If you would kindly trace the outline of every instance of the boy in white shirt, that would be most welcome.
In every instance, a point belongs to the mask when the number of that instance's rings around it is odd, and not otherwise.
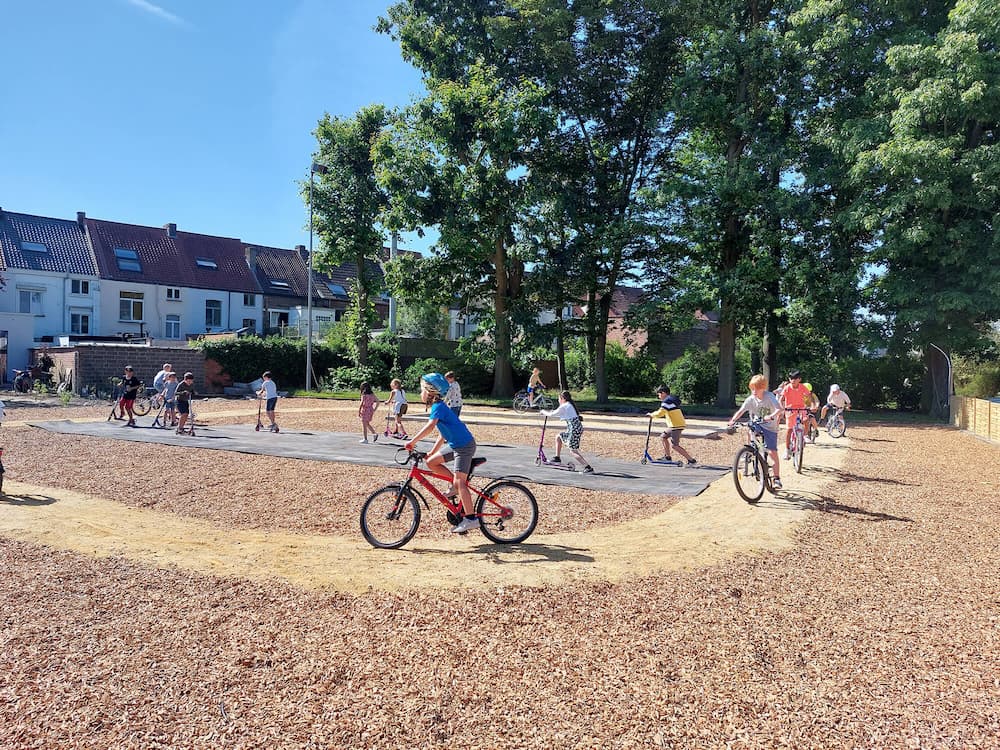
[[[745,413],[760,419],[755,428],[763,436],[765,445],[771,458],[773,469],[773,489],[782,489],[782,484],[780,480],[780,467],[777,446],[777,433],[780,417],[783,410],[774,394],[767,390],[767,379],[762,375],[758,374],[753,376],[749,382],[751,394],[728,422],[728,426],[732,428],[736,420]]]
[[[827,402],[822,408],[820,418],[821,421],[825,419],[828,409],[832,407],[850,410],[851,406],[851,401],[847,394],[842,390],[838,384],[831,384]]]

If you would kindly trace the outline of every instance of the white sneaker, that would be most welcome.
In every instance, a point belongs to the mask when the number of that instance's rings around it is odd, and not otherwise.
[[[783,460],[787,461],[791,459],[791,453],[787,450],[783,455],[782,461]]]
[[[464,533],[478,528],[480,526],[478,517],[464,517],[457,525],[451,529],[451,533]]]
[[[370,442],[366,439],[362,439],[358,441],[360,442],[359,443],[363,444],[367,444]]]

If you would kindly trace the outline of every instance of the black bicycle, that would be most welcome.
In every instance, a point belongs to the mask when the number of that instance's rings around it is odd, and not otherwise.
[[[746,502],[753,504],[758,503],[765,490],[776,495],[776,490],[773,485],[773,475],[762,433],[764,429],[759,418],[752,418],[740,423],[747,431],[747,441],[736,453],[732,466],[732,472],[737,491]],[[735,425],[729,432],[735,432]]]

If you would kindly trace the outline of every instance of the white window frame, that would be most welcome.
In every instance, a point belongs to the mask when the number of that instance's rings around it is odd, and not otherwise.
[[[90,280],[84,279],[71,279],[71,294],[82,296],[90,296]]]
[[[179,314],[169,314],[165,316],[164,323],[164,338],[174,340],[179,340],[181,337],[181,319]],[[171,332],[171,328],[175,328],[175,331]]]
[[[77,335],[91,335],[91,320],[92,316],[90,312],[78,311],[70,311],[70,333]]]
[[[44,289],[28,287],[18,287],[18,312],[24,314],[29,314],[37,316],[43,316],[43,297]],[[28,295],[27,304],[28,309],[24,310],[24,295]]]
[[[222,300],[206,300],[205,305],[205,328],[222,328]],[[217,318],[219,322],[212,322]]]
[[[244,318],[242,321],[242,328],[249,328],[252,330],[256,331],[256,325],[257,321],[252,318]]]
[[[113,251],[118,269],[123,271],[136,272],[142,273],[142,264],[137,251],[129,248],[115,247]]]
[[[255,307],[256,303],[256,293],[243,293],[243,307]]]
[[[181,289],[174,287],[166,287],[166,297],[167,301],[181,301]]]
[[[218,266],[217,262],[213,259],[205,257],[196,257],[195,262],[197,267],[206,269],[217,270]]]
[[[121,290],[119,296],[119,322],[144,322],[144,293]],[[122,307],[126,302],[130,308],[129,313],[130,317],[123,317],[124,307]],[[136,316],[137,309],[139,314]]]

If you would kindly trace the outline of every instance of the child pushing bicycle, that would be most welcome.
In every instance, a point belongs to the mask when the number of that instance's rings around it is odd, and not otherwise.
[[[452,474],[452,486],[446,494],[451,497],[457,494],[461,501],[464,518],[450,530],[454,533],[463,533],[480,527],[468,484],[468,478],[477,447],[473,435],[459,418],[445,403],[443,399],[448,390],[449,384],[445,377],[438,372],[424,374],[421,378],[421,401],[430,407],[429,420],[403,447],[412,452],[416,443],[436,429],[440,434],[426,458],[427,467],[436,474]],[[452,460],[454,457],[454,471],[449,470],[445,463]]]
[[[774,394],[767,390],[767,380],[762,374],[756,374],[749,380],[750,395],[728,422],[728,427],[732,428],[737,420],[746,413],[761,420],[750,427],[762,435],[767,450],[773,463],[773,489],[782,489],[779,459],[777,447],[779,422],[782,412],[782,408]]]

